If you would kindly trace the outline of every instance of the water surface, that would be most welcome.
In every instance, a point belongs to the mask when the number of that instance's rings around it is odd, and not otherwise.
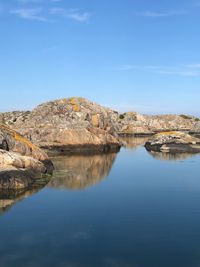
[[[148,153],[142,146],[144,139],[124,139],[126,146],[117,154],[113,154],[89,156],[68,156],[58,157],[54,159],[56,170],[53,178],[47,186],[38,191],[22,192],[19,196],[15,196],[8,199],[4,195],[4,200],[0,200],[0,266],[7,267],[102,267],[200,267],[200,261],[200,155],[193,155],[188,154],[176,155],[153,153]]]

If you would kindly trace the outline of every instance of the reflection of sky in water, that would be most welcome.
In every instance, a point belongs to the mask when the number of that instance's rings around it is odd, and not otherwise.
[[[73,190],[64,185],[63,190],[61,185],[49,185],[37,193],[15,204],[0,217],[0,258],[2,267],[44,266],[55,267],[82,266],[93,267],[108,266],[119,267],[124,266],[157,267],[199,267],[200,263],[200,188],[199,165],[200,155],[175,160],[158,160],[150,155],[142,146],[135,150],[122,148],[121,152],[105,167],[105,160],[93,160],[91,165],[85,158],[85,164],[83,159],[81,164],[73,162],[69,164],[63,163],[71,171],[79,174],[82,167],[84,180],[90,182],[97,168],[105,176],[108,169],[108,175],[107,179],[101,179],[101,175],[94,177],[95,182],[81,189]]]

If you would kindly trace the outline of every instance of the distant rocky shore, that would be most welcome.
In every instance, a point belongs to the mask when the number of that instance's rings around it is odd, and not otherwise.
[[[19,111],[0,113],[0,188],[24,188],[34,184],[36,180],[41,181],[45,174],[52,173],[53,166],[44,150],[48,153],[74,153],[102,153],[117,152],[124,143],[120,141],[120,137],[137,136],[150,136],[164,132],[172,132],[176,131],[176,138],[174,133],[168,134],[169,139],[163,138],[163,135],[157,135],[152,139],[146,143],[146,149],[154,151],[162,151],[166,146],[166,141],[170,149],[164,151],[173,151],[172,147],[183,147],[180,141],[180,138],[185,145],[185,150],[190,149],[186,152],[197,152],[199,148],[198,139],[190,142],[196,142],[196,148],[194,148],[194,143],[190,143],[188,136],[184,136],[184,134],[200,134],[200,119],[186,115],[161,115],[153,116],[140,114],[136,112],[129,112],[121,114],[111,109],[103,107],[86,99],[78,97],[72,97],[48,102],[40,105],[31,111]],[[173,141],[177,145],[172,145]]]

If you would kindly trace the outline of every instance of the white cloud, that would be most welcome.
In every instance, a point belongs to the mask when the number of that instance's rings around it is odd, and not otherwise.
[[[136,15],[144,17],[155,18],[170,17],[179,15],[183,15],[188,14],[184,11],[173,11],[161,12],[145,11],[146,12],[136,13]]]
[[[171,75],[183,76],[190,77],[200,77],[200,64],[194,64],[175,66],[170,67],[160,66],[151,66],[153,65],[142,66],[136,65],[126,64],[121,66],[120,66],[114,70],[118,71],[131,71],[135,70],[138,71],[154,73],[154,74]]]
[[[42,14],[42,8],[18,8],[20,9],[15,9],[10,11],[10,13],[18,16],[21,18],[31,20],[43,21],[47,21],[47,20]]]
[[[50,8],[49,13],[52,15],[60,15],[65,18],[77,21],[78,22],[87,22],[89,21],[91,17],[91,13],[87,12],[82,12],[78,9],[72,9],[56,8]]]
[[[35,4],[34,3],[36,4],[41,3],[44,1],[42,0],[19,0],[17,1],[21,4],[33,4],[31,3]]]

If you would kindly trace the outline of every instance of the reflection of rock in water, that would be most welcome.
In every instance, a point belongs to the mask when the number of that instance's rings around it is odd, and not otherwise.
[[[111,154],[88,155],[76,155],[57,157],[52,160],[54,164],[55,168],[54,174],[48,186],[59,188],[78,189],[82,189],[86,188],[95,184],[104,178],[108,176],[116,157],[117,153],[109,153]]]
[[[160,152],[148,151],[149,154],[155,158],[159,160],[184,160],[193,156],[194,156],[194,154],[186,153],[168,153]]]
[[[137,149],[138,147],[143,145],[148,141],[149,137],[122,137],[124,138],[120,138],[120,140],[122,143],[124,147],[131,149]]]
[[[22,200],[36,193],[44,187],[49,181],[51,177],[49,177],[51,176],[35,180],[31,187],[23,189],[14,190],[8,189],[0,189],[0,214],[6,211],[13,205],[17,202]]]
[[[9,208],[17,202],[23,200],[23,199],[28,197],[34,194],[39,191],[39,188],[34,188],[36,189],[24,190],[17,190],[19,191],[13,190],[0,190],[0,214],[5,212],[9,210]]]

